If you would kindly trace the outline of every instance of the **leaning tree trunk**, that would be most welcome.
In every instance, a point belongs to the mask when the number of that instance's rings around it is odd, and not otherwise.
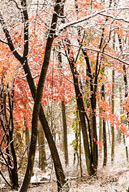
[[[39,156],[39,167],[42,171],[46,171],[45,170],[47,164],[46,163],[46,158],[45,143],[45,138],[43,130],[41,123],[38,127],[38,142]]]

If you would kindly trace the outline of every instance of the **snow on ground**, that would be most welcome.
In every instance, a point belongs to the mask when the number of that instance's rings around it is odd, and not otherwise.
[[[114,167],[115,168],[108,167],[99,169],[96,177],[90,177],[86,176],[73,178],[73,177],[68,181],[70,189],[69,192],[127,192],[127,190],[129,187],[129,167],[127,166],[125,166],[120,168]],[[40,191],[49,192],[56,192],[57,190],[56,186],[56,182],[51,182],[53,183],[48,183],[40,185],[41,186],[32,185],[28,191],[29,192],[42,192]]]
[[[81,156],[83,156],[82,160],[83,172],[83,176],[81,179],[80,174],[79,166],[77,169],[76,165],[73,165],[73,150],[71,144],[74,138],[73,134],[69,135],[69,166],[65,169],[63,157],[63,153],[64,152],[60,151],[60,156],[65,172],[66,177],[67,175],[69,187],[70,188],[69,192],[129,192],[129,191],[127,191],[129,187],[129,163],[127,163],[125,152],[125,148],[124,144],[117,144],[117,146],[115,146],[115,152],[114,163],[112,166],[111,161],[111,147],[109,142],[108,145],[109,145],[108,152],[108,159],[107,166],[103,168],[103,155],[99,155],[99,165],[98,169],[97,176],[93,177],[88,177],[85,164],[85,160],[84,155]],[[48,179],[45,184],[35,187],[32,184],[31,187],[28,192],[42,192],[40,191],[47,192],[55,192],[57,191],[56,180],[53,170],[51,177],[50,177],[50,173],[46,172],[43,176],[40,172],[39,174],[39,178],[44,177],[48,178]],[[49,182],[50,180],[51,179],[52,182]]]
[[[67,176],[69,187],[70,188],[69,192],[129,192],[129,163],[127,163],[125,152],[125,146],[122,144],[117,144],[117,146],[115,146],[115,154],[114,163],[112,166],[111,161],[111,156],[110,152],[111,150],[111,146],[108,147],[108,159],[107,166],[103,168],[103,155],[99,155],[99,165],[97,175],[93,177],[89,177],[86,170],[84,154],[82,156],[83,176],[81,179],[80,174],[80,170],[78,166],[78,169],[76,165],[77,164],[73,165],[73,150],[71,144],[73,139],[74,139],[72,134],[69,140],[69,166],[65,169],[64,162],[63,153],[60,149],[60,155],[62,163],[64,168],[65,174]],[[57,192],[56,177],[55,179],[54,169],[47,168],[46,172],[44,173],[38,168],[37,167],[38,163],[35,163],[34,171],[34,175],[31,179],[31,183],[28,192]],[[4,183],[1,177],[0,178],[0,192],[6,192],[10,191],[11,192],[12,191],[4,187]],[[51,160],[50,163],[49,167],[52,167]],[[107,144],[110,145],[110,143]],[[46,152],[49,153],[49,151]],[[38,154],[37,157],[38,159]]]

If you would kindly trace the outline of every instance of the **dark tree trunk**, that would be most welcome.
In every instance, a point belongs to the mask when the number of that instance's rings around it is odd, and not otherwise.
[[[13,100],[14,92],[13,90],[11,95],[8,91],[8,100],[10,115],[10,123],[9,134],[10,148],[13,160],[12,167],[14,167],[10,169],[11,173],[11,176],[12,188],[17,190],[19,186],[18,181],[18,176],[17,163],[16,150],[15,152],[13,137],[14,128],[13,113]]]
[[[1,95],[0,96],[3,98],[0,98],[1,103],[0,109],[2,118],[0,118],[1,126],[2,127],[5,134],[5,144],[7,145],[5,148],[7,156],[7,161],[5,158],[2,151],[1,150],[1,154],[5,161],[7,166],[10,180],[11,184],[12,185],[10,185],[12,189],[17,190],[19,186],[18,184],[17,159],[15,150],[14,146],[13,135],[14,129],[13,112],[13,103],[14,89],[10,94],[9,90],[6,95],[6,91],[4,89],[4,84],[0,85],[3,86]],[[9,115],[7,115],[7,111],[9,111]],[[7,88],[9,88],[8,86],[7,84]],[[7,103],[8,101],[8,104]],[[8,106],[8,109],[7,107]]]
[[[90,79],[90,82],[89,80],[91,94],[90,101],[92,111],[91,116],[92,131],[92,135],[93,147],[91,146],[93,148],[93,152],[92,156],[93,160],[93,166],[94,170],[97,170],[98,162],[98,151],[97,138],[97,134],[96,117],[96,99],[97,83],[97,79],[98,75],[96,71],[95,80],[94,79],[92,74],[91,69],[89,58],[87,54],[87,53],[83,47],[82,50],[86,63],[87,67],[86,66],[86,71],[87,75]],[[97,63],[99,62],[96,62],[96,69],[98,65]],[[98,57],[99,57],[98,55],[97,59],[98,61]]]
[[[111,133],[112,137],[112,141],[111,152],[111,161],[113,164],[114,160],[114,156],[115,144],[115,138],[114,125],[111,125],[111,131],[112,135]],[[115,72],[113,67],[112,74],[112,94],[111,98],[112,106],[112,114],[114,114],[114,91],[115,77]]]
[[[46,158],[45,143],[45,138],[43,130],[41,123],[38,128],[38,141],[39,155],[39,167],[42,171],[46,171],[45,170],[47,164],[46,163]]]
[[[106,166],[107,162],[107,142],[106,129],[106,123],[104,119],[103,120],[103,139],[104,151],[104,155],[103,166]],[[102,90],[102,96],[105,100],[105,88],[103,83],[102,88],[101,92]]]
[[[24,117],[24,121],[25,131],[25,138],[27,151],[27,157],[28,155],[29,150],[28,149],[30,141],[29,130],[26,123],[26,119]]]
[[[82,95],[82,93],[80,92],[78,80],[78,75],[75,68],[73,63],[75,63],[70,61],[69,62],[70,66],[73,77],[75,91],[77,103],[77,106],[79,114],[81,127],[82,131],[84,146],[84,151],[86,160],[86,164],[88,172],[89,175],[93,175],[95,172],[95,171],[92,166],[92,157],[90,147],[92,147],[91,145],[89,148],[89,141],[88,136],[87,129],[89,130],[90,128],[88,129],[89,123],[87,127],[86,123],[86,119],[85,119],[87,115],[86,115],[85,111],[84,106]]]
[[[62,114],[63,126],[63,146],[64,150],[65,164],[67,167],[68,163],[68,143],[67,134],[67,130],[66,115],[65,106],[64,101],[61,101],[62,110]]]

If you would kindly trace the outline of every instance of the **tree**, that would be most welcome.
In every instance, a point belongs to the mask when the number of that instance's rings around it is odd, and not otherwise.
[[[15,50],[11,37],[1,14],[0,15],[0,22],[8,42],[8,45],[11,51],[18,61],[22,64],[25,74],[27,74],[26,78],[30,88],[34,101],[36,98],[36,90],[33,79],[31,73],[28,63],[27,57],[28,55],[29,37],[28,30],[29,24],[26,1],[24,0],[20,2],[22,7],[21,11],[23,16],[24,22],[24,46],[23,57],[21,57],[19,53]],[[61,163],[59,157],[53,138],[49,128],[48,123],[45,117],[44,112],[41,105],[39,109],[39,102],[41,99],[43,87],[42,82],[41,85],[42,85],[37,92],[41,94],[40,95],[39,99],[37,96],[38,103],[35,110],[34,109],[33,117],[36,109],[36,111],[40,109],[39,113],[39,117],[43,126],[45,134],[46,137],[50,148],[54,163],[55,167],[55,170],[57,178],[58,189],[60,190],[60,188],[66,183],[65,178]],[[62,1],[57,2],[54,8],[55,12],[54,12],[51,25],[51,29],[49,33],[49,37],[47,41],[48,42],[46,46],[46,55],[44,61],[46,65],[46,67],[48,67],[52,43],[54,39],[56,24],[58,17],[58,13],[60,10],[60,2]],[[34,131],[35,129],[34,137],[34,141],[33,140],[33,133],[32,131],[31,143],[30,147],[32,145],[34,146],[33,150],[29,153],[29,158],[31,158],[31,153],[33,157],[32,162],[32,163],[29,168],[29,163],[28,165],[28,169],[32,171],[28,174],[28,180],[26,180],[26,184],[21,188],[21,192],[22,190],[26,191],[30,180],[30,179],[32,172],[33,165],[34,159],[35,149],[37,134],[37,127],[36,130],[34,125]],[[44,70],[42,70],[42,73],[44,73],[43,80],[42,78],[44,84],[47,68],[45,68],[45,66],[43,66]],[[33,124],[37,122],[38,118],[35,114],[34,122]],[[35,145],[31,144],[33,141]],[[38,114],[38,112],[35,113]]]
[[[57,112],[51,103],[50,116],[52,122],[49,126],[49,120],[45,114],[48,109],[48,101],[54,103],[62,101],[62,116],[64,121],[65,151],[65,161],[67,165],[68,150],[67,149],[67,132],[65,110],[65,104],[71,105],[69,102],[72,97],[72,103],[76,103],[78,112],[77,123],[78,129],[82,131],[85,158],[88,174],[93,175],[97,172],[98,164],[98,146],[104,149],[104,160],[103,165],[105,166],[107,162],[107,151],[109,147],[107,140],[110,136],[108,135],[106,124],[110,123],[109,129],[112,130],[112,161],[115,155],[114,146],[114,140],[117,129],[123,134],[124,138],[128,137],[127,123],[128,119],[128,81],[127,70],[128,60],[127,51],[121,48],[121,44],[128,49],[128,21],[125,15],[127,8],[123,8],[118,4],[117,9],[113,6],[117,3],[112,1],[106,2],[104,1],[96,2],[77,0],[73,3],[66,2],[64,10],[64,5],[65,1],[58,0],[42,6],[39,1],[35,5],[34,11],[35,15],[29,10],[25,0],[9,2],[7,8],[12,5],[17,6],[16,13],[11,13],[11,17],[8,16],[8,9],[2,10],[1,8],[0,21],[3,32],[0,33],[1,37],[0,43],[5,51],[0,48],[3,68],[8,74],[8,62],[15,66],[16,72],[13,73],[15,77],[16,87],[15,92],[19,94],[15,98],[16,103],[14,113],[15,120],[19,122],[19,129],[29,128],[31,131],[31,120],[32,122],[32,131],[30,148],[28,156],[28,165],[21,191],[26,191],[30,180],[33,168],[35,155],[38,130],[38,118],[40,119],[45,136],[48,142],[54,164],[57,179],[58,191],[66,184],[64,172],[62,166],[54,140],[57,138],[52,136],[52,131],[50,127],[55,128],[53,124],[53,114]],[[119,83],[120,79],[118,75],[123,76],[126,94],[124,100],[121,104],[126,115],[124,121],[120,121],[121,116],[113,103],[116,98],[118,103],[117,94],[118,89],[115,77]],[[101,138],[98,142],[98,121],[103,127],[103,143]],[[75,135],[77,143],[76,148],[79,147],[80,132],[75,131]],[[114,48],[114,36],[118,37]],[[23,70],[17,70],[20,62]],[[32,117],[30,110],[34,105]],[[30,90],[34,101],[31,100]],[[121,11],[122,18],[118,15]],[[6,1],[0,4],[6,5]],[[5,59],[4,51],[8,59]],[[3,73],[0,67],[0,75]],[[18,123],[14,125],[18,129]],[[23,77],[18,77],[20,73]],[[15,15],[20,16],[16,19]],[[111,80],[111,71],[113,71],[112,76]],[[28,85],[27,84],[25,78],[27,79]],[[57,124],[56,119],[54,123]],[[27,103],[26,107],[23,106]],[[42,11],[39,9],[42,7]],[[46,14],[47,12],[52,14]],[[4,61],[6,64],[4,67]]]
[[[7,181],[1,171],[1,174],[3,178],[9,186],[11,186],[12,189],[16,189],[17,190],[19,186],[18,181],[18,177],[17,158],[16,153],[14,145],[14,136],[13,138],[14,130],[14,117],[13,113],[14,109],[14,104],[13,100],[14,94],[14,86],[11,91],[8,85],[4,85],[3,80],[4,82],[4,77],[1,81],[0,94],[0,104],[1,102],[0,109],[0,130],[1,134],[0,141],[0,153],[2,166],[6,166],[7,167],[10,180],[11,184]]]

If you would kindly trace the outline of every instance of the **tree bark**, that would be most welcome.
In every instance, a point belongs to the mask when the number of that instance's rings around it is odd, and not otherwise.
[[[38,131],[38,141],[39,155],[39,167],[42,171],[46,171],[45,170],[47,164],[46,163],[46,158],[45,143],[45,138],[43,130],[41,123],[38,128],[39,128]]]
[[[114,161],[114,154],[115,142],[115,138],[114,125],[111,125],[112,140],[111,153],[111,160],[112,164]],[[112,94],[111,98],[112,106],[112,114],[114,114],[114,92],[115,78],[115,72],[113,67],[112,74]]]
[[[124,73],[123,77],[125,89],[125,98],[129,97],[128,96],[128,82],[126,68],[125,64],[123,64],[123,73]],[[128,147],[126,146],[125,135],[123,135],[124,139],[125,149],[126,153],[127,163],[129,161],[128,156]],[[123,52],[122,43],[122,41],[120,37],[118,35],[119,45],[121,52]],[[128,121],[129,117],[129,111],[127,111],[127,125],[129,129],[129,119]]]
[[[82,132],[83,137],[84,149],[86,161],[87,170],[89,175],[93,175],[95,172],[94,168],[91,166],[93,166],[92,161],[92,156],[90,152],[91,152],[89,146],[89,142],[87,130],[88,128],[86,124],[85,117],[86,119],[86,114],[85,112],[83,100],[82,93],[80,91],[78,81],[78,75],[74,67],[74,62],[69,61],[70,66],[73,77],[75,91],[77,103],[78,112],[79,112],[80,121]],[[92,147],[91,145],[90,147]]]
[[[27,157],[28,155],[29,150],[28,149],[30,141],[29,130],[26,123],[26,118],[24,118],[24,122],[25,130],[25,139],[27,150]]]
[[[65,163],[66,167],[68,164],[68,160],[69,162],[68,157],[68,145],[67,130],[67,123],[66,118],[65,105],[64,101],[61,101],[61,107],[62,115],[63,129],[63,147],[64,155]],[[59,45],[59,49],[58,58],[60,71],[62,72],[62,56],[60,51],[61,49],[61,45]],[[61,10],[61,14],[63,17],[63,10]],[[61,74],[61,83],[59,84],[62,84],[62,78],[63,78]],[[64,21],[65,20],[62,20],[62,24]],[[65,94],[64,92],[63,94]]]
[[[63,126],[63,146],[64,150],[65,164],[67,167],[68,163],[68,143],[67,134],[67,130],[66,115],[65,106],[64,101],[61,101],[62,110],[62,114]]]
[[[106,166],[107,162],[107,142],[106,129],[106,123],[104,119],[103,120],[103,140],[104,150],[104,154],[103,167]],[[103,83],[102,88],[102,96],[105,100],[105,88]]]

